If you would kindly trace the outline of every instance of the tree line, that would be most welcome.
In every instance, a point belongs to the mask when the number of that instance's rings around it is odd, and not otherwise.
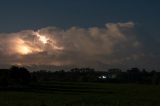
[[[140,70],[139,68],[132,68],[125,71],[123,71],[120,69],[110,69],[106,71],[95,71],[95,69],[91,68],[74,68],[68,71],[63,70],[59,70],[54,72],[45,70],[40,70],[35,72],[31,72],[29,71],[24,67],[13,66],[9,69],[0,69],[0,87],[17,86],[27,86],[31,83],[34,82],[34,83],[38,82],[47,81],[54,81],[73,82],[90,82],[117,83],[129,83],[148,84],[154,84],[158,85],[160,82],[160,72],[154,71],[148,71],[144,69]]]

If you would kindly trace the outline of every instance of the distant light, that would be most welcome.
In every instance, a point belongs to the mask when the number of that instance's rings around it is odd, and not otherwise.
[[[104,79],[108,78],[106,76],[102,76],[103,80]]]
[[[104,76],[99,76],[98,78],[102,79],[106,79],[108,77],[106,76],[102,75]]]

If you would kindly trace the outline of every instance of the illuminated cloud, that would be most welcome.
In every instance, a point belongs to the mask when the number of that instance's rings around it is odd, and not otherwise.
[[[130,60],[134,60],[139,59],[144,54],[140,52],[141,43],[139,42],[134,34],[133,28],[135,26],[133,22],[126,23],[109,23],[103,28],[96,27],[86,28],[72,27],[68,29],[64,30],[56,27],[50,27],[39,29],[38,31],[28,30],[22,31],[15,33],[0,33],[0,56],[1,60],[3,60],[0,64],[23,64],[25,65],[30,64],[61,65],[75,64],[80,65],[94,65],[98,63],[109,64],[119,64],[127,62]]]

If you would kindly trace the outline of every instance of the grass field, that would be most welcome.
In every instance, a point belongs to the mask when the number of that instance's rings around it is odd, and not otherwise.
[[[0,91],[0,106],[160,106],[160,86],[152,85],[147,85],[127,84],[116,84],[96,83],[82,83],[52,82],[44,82],[42,83],[36,84],[32,84],[32,87],[28,88],[7,90]]]

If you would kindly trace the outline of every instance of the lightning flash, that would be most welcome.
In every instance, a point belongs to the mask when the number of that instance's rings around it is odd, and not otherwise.
[[[14,51],[19,54],[22,55],[27,55],[36,53],[40,52],[44,52],[45,50],[45,48],[48,44],[52,49],[57,50],[63,50],[64,48],[60,46],[58,46],[57,42],[52,38],[48,36],[39,34],[38,32],[34,32],[33,34],[34,38],[32,41],[33,42],[25,40],[21,38],[15,38],[13,43],[14,47]]]

